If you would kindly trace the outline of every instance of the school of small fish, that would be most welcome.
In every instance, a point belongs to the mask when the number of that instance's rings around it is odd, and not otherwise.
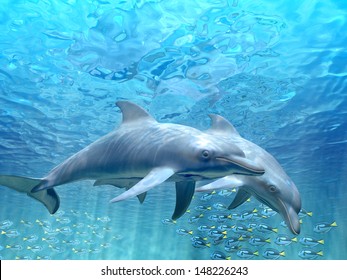
[[[228,210],[227,206],[231,196],[235,195],[235,190],[222,190],[217,192],[195,194],[190,208],[184,216],[176,221],[166,218],[161,219],[162,226],[173,227],[177,234],[177,238],[191,244],[193,250],[204,250],[198,252],[207,252],[212,260],[249,259],[268,259],[272,260],[289,258],[293,259],[293,249],[298,258],[311,260],[316,259],[324,259],[324,252],[325,240],[338,226],[336,221],[326,222],[313,221],[313,212],[302,209],[299,214],[302,224],[313,224],[313,227],[297,236],[292,235],[281,218],[276,212],[254,199],[250,200],[236,210]],[[14,221],[7,219],[0,221],[0,259],[23,259],[32,260],[67,259],[102,259],[105,253],[115,247],[115,242],[124,238],[121,234],[116,234],[117,229],[113,227],[110,217],[106,216],[99,217],[87,212],[71,210],[67,211],[59,210],[56,214],[40,219]],[[153,221],[153,226],[157,226],[157,221]]]
[[[211,260],[250,259],[266,259],[275,260],[288,258],[287,250],[291,254],[295,251],[298,258],[306,260],[320,259],[324,259],[324,249],[326,233],[337,227],[336,221],[328,222],[316,222],[308,235],[304,232],[297,236],[292,235],[287,228],[286,224],[276,212],[255,200],[250,200],[241,207],[236,210],[228,210],[227,208],[229,199],[224,199],[235,194],[236,190],[220,190],[222,191],[200,194],[195,194],[191,207],[183,217],[178,221],[174,221],[167,218],[162,220],[162,224],[175,226],[177,234],[186,238],[186,242],[191,242],[193,248],[209,250]],[[301,224],[311,224],[313,213],[302,209],[299,214]],[[288,259],[293,259],[292,255]],[[310,219],[309,223],[306,222]]]
[[[90,258],[90,255],[95,255],[95,259],[102,252],[111,248],[115,240],[120,240],[124,236],[115,234],[114,235],[109,224],[111,220],[108,216],[96,217],[89,213],[72,210],[68,212],[60,210],[54,215],[52,215],[45,219],[23,220],[14,222],[8,219],[0,221],[0,259],[35,260],[66,259],[64,258],[79,259]],[[81,220],[89,222],[82,224]]]

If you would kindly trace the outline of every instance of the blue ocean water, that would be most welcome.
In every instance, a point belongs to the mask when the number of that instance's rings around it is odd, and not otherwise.
[[[52,216],[42,205],[24,194],[0,186],[0,259],[210,259],[216,250],[232,259],[239,259],[237,252],[240,248],[250,249],[252,259],[264,259],[263,254],[267,249],[278,250],[281,259],[302,259],[304,249],[312,251],[308,256],[317,259],[347,259],[346,235],[347,231],[347,176],[347,40],[344,32],[347,28],[347,11],[344,1],[294,0],[160,1],[67,0],[1,0],[0,12],[0,173],[34,177],[41,177],[65,159],[118,126],[122,116],[114,102],[118,100],[129,100],[143,106],[160,122],[180,123],[204,130],[210,126],[208,113],[216,113],[230,120],[242,136],[266,149],[278,160],[300,190],[303,206],[301,232],[296,238],[283,226],[281,217],[270,212],[255,199],[232,211],[220,209],[221,204],[229,204],[235,192],[211,194],[207,199],[201,194],[195,195],[188,213],[174,223],[164,220],[170,218],[175,204],[174,186],[169,182],[151,190],[142,205],[133,199],[114,204],[107,203],[122,191],[110,186],[93,187],[92,180],[55,187],[61,198],[61,208]],[[217,228],[224,223],[212,220],[211,215],[228,215],[226,224],[246,227],[246,234],[226,250],[226,241],[240,234],[229,229],[219,241],[198,229],[203,225]],[[207,245],[202,248],[193,248],[191,237],[203,237]],[[268,239],[265,246],[253,246],[249,240],[255,236]],[[262,222],[274,228],[270,233],[258,232],[255,226]],[[309,236],[319,241],[312,247],[305,247],[300,240]],[[247,210],[261,215],[250,215],[249,219],[237,219],[238,215]],[[327,232],[315,232],[315,226],[327,223]],[[291,244],[278,244],[281,236]]]

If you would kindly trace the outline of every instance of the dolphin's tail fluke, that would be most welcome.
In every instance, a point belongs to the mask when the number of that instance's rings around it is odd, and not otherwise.
[[[15,176],[9,175],[0,175],[0,185],[13,189],[19,192],[25,193],[29,196],[32,197],[42,203],[48,210],[53,215],[58,209],[60,204],[60,200],[58,195],[53,188],[44,190],[34,193],[31,192],[33,188],[43,184],[43,179]]]

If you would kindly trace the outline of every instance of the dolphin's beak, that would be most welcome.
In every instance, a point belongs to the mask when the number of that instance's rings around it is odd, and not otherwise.
[[[248,159],[242,157],[236,156],[231,156],[227,158],[223,157],[216,157],[216,159],[222,161],[230,163],[236,165],[236,172],[234,172],[234,174],[253,175],[261,175],[265,173],[265,170],[254,162]]]
[[[291,231],[293,234],[298,235],[300,232],[300,223],[298,214],[294,209],[293,207],[287,204],[280,199],[279,198],[280,206],[280,213],[283,217],[288,227]]]

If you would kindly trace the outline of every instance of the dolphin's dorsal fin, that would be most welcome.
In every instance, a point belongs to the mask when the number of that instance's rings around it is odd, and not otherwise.
[[[223,135],[229,136],[233,135],[234,136],[240,136],[239,134],[233,125],[227,120],[221,116],[219,115],[213,114],[209,114],[209,118],[210,117],[212,122],[211,126],[207,131],[207,133]]]
[[[117,101],[116,104],[121,110],[123,119],[122,118],[122,123],[126,123],[134,121],[142,120],[147,120],[155,122],[157,121],[146,111],[141,107],[131,102],[127,101]]]

